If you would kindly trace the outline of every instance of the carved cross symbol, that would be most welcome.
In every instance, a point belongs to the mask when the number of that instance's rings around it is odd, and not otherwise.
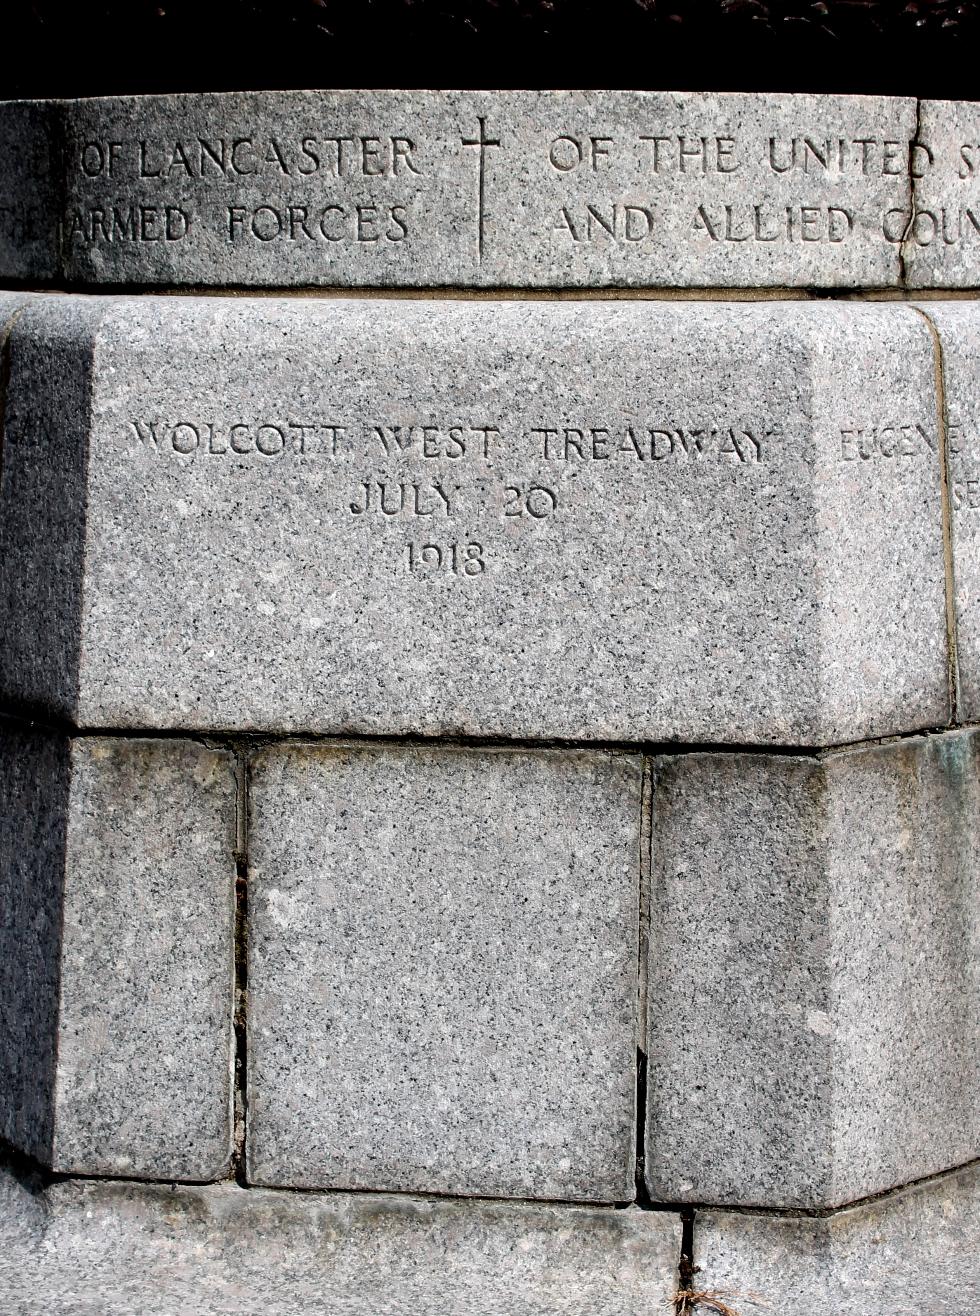
[[[480,154],[479,169],[478,204],[478,262],[482,263],[484,240],[485,206],[485,179],[486,153],[488,149],[496,149],[501,147],[500,139],[490,139],[486,137],[486,121],[485,117],[478,117],[479,137],[474,139],[461,139],[463,147],[479,148]]]

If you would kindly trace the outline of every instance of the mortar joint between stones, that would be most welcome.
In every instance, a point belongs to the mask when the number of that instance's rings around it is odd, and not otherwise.
[[[234,903],[234,999],[233,1018],[232,1175],[241,1187],[246,1187],[246,1145],[248,1110],[248,1066],[247,1043],[248,1021],[248,844],[249,822],[249,758],[247,749],[239,745],[234,747],[237,789],[236,796],[236,837]]]
[[[684,1311],[683,1303],[693,1287],[693,1278],[697,1271],[694,1261],[694,1243],[695,1211],[692,1207],[681,1210],[681,1228],[680,1255],[678,1265],[678,1288],[675,1300],[675,1308],[678,1314]]]
[[[959,675],[957,625],[951,513],[951,491],[949,473],[949,416],[945,382],[945,363],[941,337],[933,320],[922,306],[913,306],[929,330],[933,348],[938,427],[938,447],[941,500],[941,517],[947,648],[947,676],[951,725],[956,726],[959,721]]]
[[[231,735],[225,731],[191,726],[154,727],[150,726],[78,725],[49,706],[0,696],[0,718],[25,727],[36,727],[72,740],[185,740],[236,755],[239,748],[248,755],[267,747],[311,745],[370,748],[396,747],[545,752],[589,752],[648,758],[654,763],[661,758],[681,758],[692,755],[754,756],[819,761],[842,754],[880,749],[955,731],[980,731],[980,720],[962,720],[926,723],[911,730],[815,745],[800,742],[615,740],[463,734],[438,731],[423,733],[334,732],[306,729],[282,731],[267,730]]]
[[[637,956],[635,1122],[635,1196],[638,1206],[650,1205],[645,1175],[645,1152],[647,1089],[647,997],[653,796],[654,782],[654,760],[648,755],[644,755],[642,768],[639,822]]]
[[[917,96],[915,104],[915,122],[910,153],[909,182],[909,218],[898,245],[899,275],[899,285],[905,294],[909,295],[908,274],[909,274],[907,248],[918,213],[917,208],[916,179],[913,167],[911,163],[915,147],[921,146],[922,110],[922,99]]]

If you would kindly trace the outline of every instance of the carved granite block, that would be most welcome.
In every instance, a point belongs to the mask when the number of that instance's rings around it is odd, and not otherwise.
[[[11,335],[0,549],[11,568],[0,582],[0,680],[3,696],[91,727],[190,728],[800,744],[833,743],[941,725],[949,718],[938,419],[932,337],[922,316],[902,305],[604,303],[562,304],[46,296],[24,309]]]
[[[292,745],[262,750],[253,767],[250,797],[248,1175],[256,1184],[414,1191],[522,1198],[624,1201],[633,1199],[636,981],[641,760],[602,753]]]
[[[654,1199],[805,1208],[836,1206],[971,1160],[980,1153],[980,824],[980,737],[953,731],[939,736],[813,757],[702,753],[659,761],[655,776],[650,935],[647,1182]]]
[[[230,1156],[230,1090],[234,896],[235,781],[229,756],[185,741],[90,739],[70,740],[3,722],[0,726],[0,997],[0,1137],[58,1172],[170,1179],[208,1179],[220,1176]]]
[[[910,208],[917,104],[911,98],[622,91],[366,91],[362,90],[122,97],[0,108],[0,120],[57,112],[61,124],[51,162],[56,197],[42,215],[61,220],[60,276],[76,283],[198,286],[895,287],[900,283],[902,221]],[[24,128],[6,131],[15,205],[31,196],[35,173],[19,171]],[[24,266],[26,240],[12,246],[2,276]],[[43,148],[47,141],[40,124],[34,136]]]

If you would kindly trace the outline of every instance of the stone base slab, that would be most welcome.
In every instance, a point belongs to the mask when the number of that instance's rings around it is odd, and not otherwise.
[[[874,1202],[821,1217],[779,1217],[715,1210],[696,1213],[694,1236],[695,1265],[692,1292],[719,1295],[740,1316],[765,1313],[806,1316],[962,1316],[977,1311],[980,1300],[980,1164]],[[702,1302],[691,1307],[692,1312],[712,1310]]]
[[[0,1296],[5,1316],[133,1316],[151,1311],[158,1316],[291,1316],[306,1311],[341,1316],[644,1316],[673,1309],[681,1247],[681,1217],[668,1211],[562,1206],[366,1194],[332,1194],[240,1188],[231,1183],[202,1187],[66,1179],[44,1187],[5,1168],[0,1171]],[[739,1316],[799,1313],[808,1316],[935,1316],[974,1312],[980,1293],[980,1166],[974,1166],[884,1198],[822,1217],[765,1215],[716,1209],[694,1212],[694,1278],[688,1316],[718,1309],[709,1302],[723,1301]]]
[[[364,1195],[302,1193],[240,1188],[232,1184],[196,1188],[71,1179],[41,1189],[0,1170],[0,1307],[6,1316],[144,1316],[295,1316],[302,1312],[350,1316],[554,1316],[640,1316],[668,1310],[675,1288],[681,1240],[681,1218],[669,1213]]]

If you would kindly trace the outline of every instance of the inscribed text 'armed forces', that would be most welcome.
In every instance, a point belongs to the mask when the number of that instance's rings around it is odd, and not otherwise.
[[[155,97],[0,107],[0,268],[9,276],[95,283],[221,286],[822,286],[966,286],[980,282],[980,118],[972,106],[945,107],[888,98],[602,92],[338,92]]]

